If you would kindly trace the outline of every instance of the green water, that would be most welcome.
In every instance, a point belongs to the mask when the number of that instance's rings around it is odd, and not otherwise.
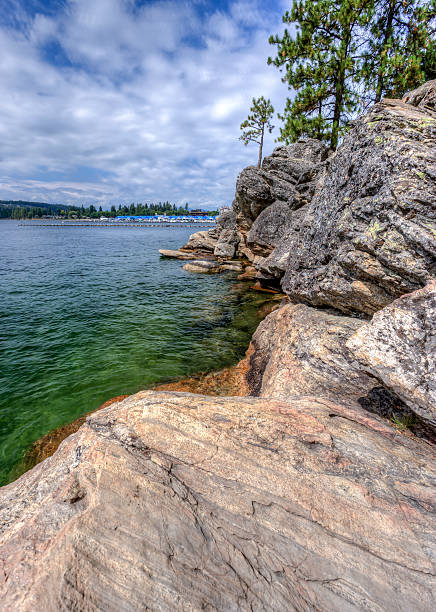
[[[70,422],[116,395],[133,393],[150,385],[233,364],[242,356],[259,321],[258,308],[265,300],[264,296],[248,290],[247,285],[236,281],[232,275],[196,275],[184,272],[180,261],[159,258],[158,248],[176,248],[183,244],[193,230],[189,228],[109,228],[75,227],[56,228],[32,226],[21,227],[14,221],[0,221],[0,485],[8,482],[12,468],[18,463],[33,441],[57,427]]]

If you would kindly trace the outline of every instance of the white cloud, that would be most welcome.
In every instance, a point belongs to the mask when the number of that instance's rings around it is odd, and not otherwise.
[[[0,199],[18,198],[72,203],[98,201],[109,203],[166,199],[212,207],[232,201],[236,176],[245,165],[257,162],[256,146],[246,148],[238,141],[240,124],[247,115],[252,97],[262,95],[270,97],[277,111],[282,109],[287,92],[276,69],[266,64],[266,58],[275,51],[268,43],[268,36],[281,30],[280,12],[257,2],[234,2],[227,13],[217,10],[197,12],[196,3],[158,2],[134,9],[134,0],[71,0],[63,11],[51,16],[37,15],[31,19],[20,13],[22,29],[0,28]],[[265,153],[273,148],[274,134],[266,139]]]

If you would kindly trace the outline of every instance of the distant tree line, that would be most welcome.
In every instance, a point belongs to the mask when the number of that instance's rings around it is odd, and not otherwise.
[[[134,215],[148,216],[153,215],[184,215],[189,214],[189,206],[187,202],[184,206],[178,206],[169,202],[149,203],[132,203],[128,205],[119,204],[117,208],[114,204],[109,210],[105,210],[100,206],[67,206],[42,203],[19,201],[0,201],[0,218],[24,219],[41,218],[84,219],[84,218],[99,219],[100,217],[113,218],[117,216]],[[217,211],[207,211],[211,214],[217,214]]]
[[[35,202],[6,200],[0,200],[0,218],[4,218],[21,219],[48,216],[67,216],[69,207],[56,204],[51,204],[39,202]]]

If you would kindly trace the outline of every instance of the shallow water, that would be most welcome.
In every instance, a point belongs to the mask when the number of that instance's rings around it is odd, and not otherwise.
[[[195,229],[183,227],[114,228],[20,226],[15,221],[0,221],[0,484],[5,484],[13,467],[21,458],[32,442],[54,428],[72,421],[114,396],[133,393],[150,385],[190,375],[194,372],[217,369],[236,362],[243,354],[259,321],[258,308],[265,300],[264,296],[248,290],[246,284],[238,282],[230,275],[196,275],[184,272],[180,261],[159,258],[158,248],[179,248]]]

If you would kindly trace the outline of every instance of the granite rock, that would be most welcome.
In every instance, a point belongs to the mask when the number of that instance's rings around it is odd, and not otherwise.
[[[434,546],[435,541],[434,485],[435,461],[430,446],[401,436],[378,419],[361,410],[327,400],[299,397],[287,402],[264,398],[214,398],[184,393],[142,392],[89,417],[85,426],[64,441],[55,454],[0,491],[0,590],[3,609],[18,612],[73,610],[137,611],[262,610],[409,612],[429,612],[435,609]]]
[[[425,83],[418,88],[406,94],[402,100],[407,103],[424,109],[428,111],[436,112],[436,79]]]
[[[360,328],[364,322],[356,318],[341,316],[312,308],[302,304],[283,304],[280,308],[269,315],[261,322],[253,336],[247,355],[248,366],[246,376],[250,395],[281,398],[285,399],[295,395],[310,395],[344,401],[357,400],[379,384],[376,379],[364,372],[346,345],[346,341]]]
[[[382,308],[401,295],[423,287],[435,274],[436,232],[436,149],[434,145],[436,136],[436,116],[425,104],[416,106],[397,100],[386,100],[373,106],[366,115],[355,121],[337,152],[327,160],[325,172],[319,182],[308,208],[304,231],[298,238],[298,249],[292,239],[289,244],[290,253],[282,286],[292,299],[318,306],[331,306],[346,313],[360,312],[369,315]],[[435,82],[427,84],[427,99],[434,90]],[[413,91],[407,99],[416,100]]]
[[[422,289],[408,295],[403,296],[375,314],[370,323],[364,325],[347,341],[347,347],[366,371],[379,379],[384,385],[402,399],[419,417],[436,430],[436,281],[432,281]]]
[[[220,233],[219,238],[214,249],[214,256],[222,258],[230,258],[234,257],[239,243],[239,237],[237,231],[234,229],[223,229]]]
[[[293,249],[299,249],[301,237],[305,226],[309,221],[308,212],[308,206],[306,205],[292,213],[278,230],[276,239],[274,241],[274,248],[270,253],[265,249],[268,256],[257,262],[257,269],[262,273],[281,280],[287,268],[287,263]],[[258,232],[257,245],[261,239],[260,236],[265,236],[265,231],[262,226]],[[272,229],[274,225],[274,221],[272,221],[265,226]],[[254,233],[250,232],[249,237],[254,237]],[[252,249],[257,251],[260,249],[253,246]],[[268,213],[269,209],[264,212]],[[257,220],[253,227],[257,224]]]
[[[276,201],[261,212],[254,222],[247,236],[247,244],[253,253],[263,255],[261,256],[269,255],[286,233],[293,217],[292,212],[288,204],[280,201]]]
[[[187,252],[180,250],[163,249],[159,249],[159,253],[164,257],[173,258],[184,260],[188,260],[195,259],[196,255],[192,253]]]
[[[208,252],[213,253],[217,240],[209,235],[209,231],[205,230],[196,232],[190,236],[188,242],[181,249],[201,252]]]
[[[269,206],[277,201],[287,203],[289,211],[295,210],[305,204],[304,193],[312,181],[307,178],[311,176],[313,181],[318,174],[321,162],[327,158],[328,150],[322,143],[314,139],[308,139],[291,145],[277,147],[270,156],[265,157],[261,168],[248,167],[243,170],[237,179],[235,199],[233,205],[233,209],[236,214],[236,227],[242,232],[247,232],[251,227],[255,219]],[[298,189],[297,188],[300,177],[304,177],[303,182],[307,187]],[[314,167],[319,169],[314,171]]]
[[[190,272],[199,273],[215,273],[219,271],[219,266],[218,262],[209,260],[201,260],[195,259],[184,265],[183,269]]]

